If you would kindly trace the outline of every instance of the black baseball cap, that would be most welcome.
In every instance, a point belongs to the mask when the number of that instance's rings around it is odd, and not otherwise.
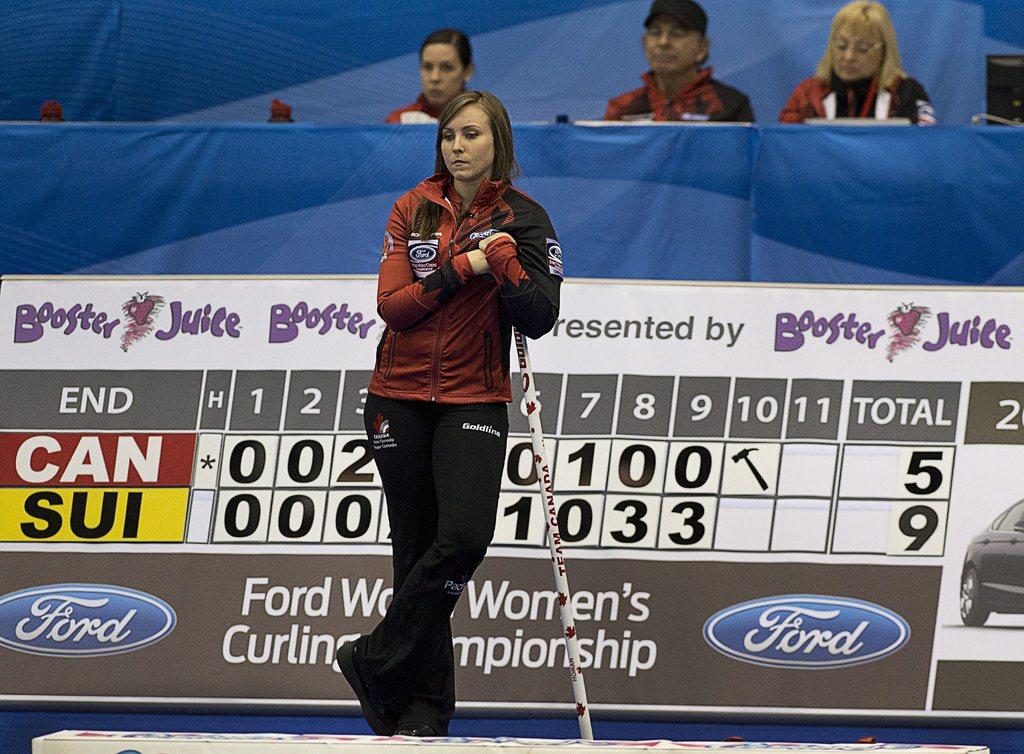
[[[701,35],[705,35],[708,21],[706,13],[698,3],[691,0],[654,0],[649,13],[644,23],[645,27],[649,26],[655,17],[659,15],[666,15],[676,19],[685,29],[698,31]]]

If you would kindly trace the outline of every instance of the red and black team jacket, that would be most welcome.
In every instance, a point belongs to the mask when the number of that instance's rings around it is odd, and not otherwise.
[[[537,202],[505,182],[483,182],[463,222],[455,227],[461,201],[447,179],[438,173],[395,201],[387,226],[378,280],[377,311],[387,326],[378,347],[375,368],[368,388],[371,393],[389,398],[447,403],[510,402],[509,357],[512,325],[529,338],[538,338],[553,328],[558,314],[563,255],[547,214]],[[412,229],[414,214],[421,196],[442,207],[442,222],[430,238],[420,238]],[[481,239],[498,231],[510,234],[515,242],[503,237],[488,244],[485,253],[491,274],[475,276],[465,252],[476,249]]]
[[[604,120],[702,121],[754,122],[754,115],[749,100],[743,93],[712,78],[713,69],[708,67],[701,70],[697,77],[669,99],[659,89],[653,72],[649,71],[642,76],[644,86],[609,100]]]
[[[836,91],[842,82],[827,82],[815,77],[800,82],[794,89],[785,107],[780,114],[780,123],[799,123],[812,118],[840,117],[889,118],[907,118],[916,125],[934,125],[936,121],[935,112],[922,85],[913,78],[898,78],[891,90],[879,90],[874,79],[871,84],[860,110],[856,112],[852,109],[855,98],[851,89],[850,93]],[[837,106],[838,94],[844,94],[841,100],[847,104],[847,110]],[[883,104],[882,113],[877,112],[880,100]]]

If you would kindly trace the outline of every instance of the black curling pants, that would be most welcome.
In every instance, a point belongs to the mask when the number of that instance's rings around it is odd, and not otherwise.
[[[361,654],[365,666],[389,707],[399,713],[399,723],[424,723],[445,736],[455,707],[454,662],[450,617],[466,584],[485,555],[494,531],[508,426],[507,406],[503,403],[457,405],[394,400],[368,394],[363,418],[384,489],[391,530],[394,576],[394,597],[384,618],[365,639]]]

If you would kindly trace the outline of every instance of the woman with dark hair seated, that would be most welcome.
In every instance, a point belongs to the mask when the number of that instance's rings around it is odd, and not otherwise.
[[[394,111],[387,116],[385,123],[435,123],[446,104],[455,96],[464,91],[473,73],[472,51],[469,39],[465,33],[457,29],[446,28],[435,31],[428,36],[421,45],[419,56],[419,69],[422,91],[415,102]]]
[[[935,125],[935,114],[924,88],[904,71],[893,24],[886,9],[880,2],[856,0],[841,8],[833,19],[828,45],[820,62],[815,76],[799,83],[780,115],[780,122],[799,123],[810,119],[871,118],[882,121],[892,118],[905,118],[918,125]]]

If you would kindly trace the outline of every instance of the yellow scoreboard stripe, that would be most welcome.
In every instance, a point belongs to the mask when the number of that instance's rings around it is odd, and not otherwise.
[[[189,493],[189,488],[48,488],[16,488],[0,488],[0,542],[183,542]]]

